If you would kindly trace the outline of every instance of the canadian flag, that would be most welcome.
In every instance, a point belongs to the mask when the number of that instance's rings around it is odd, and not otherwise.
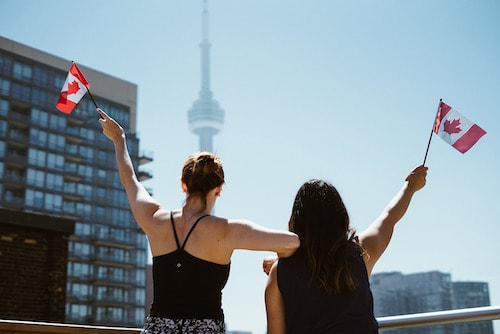
[[[446,142],[462,153],[467,152],[480,138],[486,134],[484,130],[476,124],[471,122],[458,112],[445,103],[441,102],[439,107],[434,126],[434,132],[437,134]]]
[[[74,108],[85,94],[90,87],[90,85],[84,76],[75,63],[72,63],[70,68],[65,82],[60,94],[56,107],[59,110],[67,114],[70,114]]]

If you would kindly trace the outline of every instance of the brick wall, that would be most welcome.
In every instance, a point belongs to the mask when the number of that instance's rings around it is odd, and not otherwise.
[[[0,319],[36,320],[54,322],[64,322],[65,316],[66,288],[66,277],[69,236],[74,228],[74,222],[64,219],[41,215],[35,215],[30,213],[8,212],[4,209],[0,209]]]

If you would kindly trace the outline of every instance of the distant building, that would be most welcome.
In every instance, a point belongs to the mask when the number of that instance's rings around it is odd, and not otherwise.
[[[404,275],[398,272],[372,274],[370,282],[374,298],[374,309],[376,317],[448,310],[454,309],[486,306],[490,306],[488,284],[480,282],[452,282],[450,274],[436,271],[417,273]],[[484,321],[477,323],[453,324],[404,329],[390,331],[390,333],[401,334],[460,334],[464,333],[485,334],[493,334],[492,321]]]
[[[113,145],[102,133],[95,108],[88,96],[84,97],[72,113],[67,116],[54,108],[70,67],[69,61],[5,38],[0,37],[0,207],[9,208],[58,216],[76,221],[74,234],[69,241],[66,322],[102,325],[140,326],[144,322],[145,284],[145,271],[147,252],[147,240],[133,218],[117,171]],[[79,65],[82,71],[90,83],[92,92],[99,106],[106,111],[122,125],[127,135],[127,143],[133,164],[141,181],[152,177],[149,172],[137,169],[139,165],[152,160],[151,156],[139,154],[139,141],[136,134],[136,115],[137,85],[101,72]]]
[[[56,217],[0,208],[0,318],[6,319],[52,322],[64,322],[65,315],[68,249],[69,236],[74,232],[75,221]]]
[[[453,292],[454,308],[458,309],[474,307],[489,306],[490,304],[488,283],[484,282],[453,282]],[[484,333],[493,333],[493,326],[491,321],[482,321],[480,322],[472,322],[454,325],[456,329],[455,334]]]
[[[194,133],[199,136],[199,140],[200,150],[204,151],[213,152],[213,136],[222,130],[224,119],[224,112],[220,107],[217,101],[213,98],[213,94],[210,88],[210,52],[211,44],[209,40],[209,21],[207,0],[203,0],[202,23],[202,40],[200,44],[201,58],[201,86],[198,99],[194,101],[192,106],[188,113],[188,121],[190,130]]]

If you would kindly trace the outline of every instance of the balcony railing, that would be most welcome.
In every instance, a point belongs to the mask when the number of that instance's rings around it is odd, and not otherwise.
[[[386,330],[411,327],[421,327],[425,326],[479,321],[500,319],[500,306],[491,306],[487,307],[482,307],[445,311],[403,315],[398,316],[382,317],[377,319],[380,325],[380,330]],[[95,326],[68,324],[37,322],[9,320],[0,320],[0,334],[28,334],[69,333],[92,334],[139,334],[141,330],[137,328],[109,327],[103,326]]]
[[[443,311],[412,314],[393,316],[383,317],[377,318],[381,330],[386,330],[413,327],[419,327],[435,325],[470,322],[500,319],[500,306],[490,306],[486,307],[482,307],[462,309]]]

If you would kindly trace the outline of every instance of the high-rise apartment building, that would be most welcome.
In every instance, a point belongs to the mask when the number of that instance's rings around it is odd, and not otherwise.
[[[450,273],[432,272],[417,273],[404,275],[400,272],[380,273],[371,275],[370,283],[374,298],[374,310],[377,317],[448,310],[484,306],[490,306],[488,284],[481,282],[452,282]],[[389,332],[397,334],[460,334],[464,333],[487,334],[493,334],[492,324],[491,320],[481,322],[431,326],[394,330]]]
[[[76,221],[75,232],[69,241],[66,316],[66,322],[91,324],[133,326],[140,326],[144,321],[145,285],[145,271],[147,252],[147,241],[132,216],[117,171],[112,143],[102,134],[95,108],[87,95],[70,115],[66,115],[55,109],[55,105],[70,65],[69,61],[7,39],[0,37],[0,207],[42,213],[69,218]],[[151,173],[137,170],[139,165],[153,159],[139,154],[139,141],[136,135],[136,107],[137,89],[136,85],[80,65],[82,71],[90,83],[92,92],[99,106],[106,111],[124,127],[132,160],[140,180],[151,178]]]

